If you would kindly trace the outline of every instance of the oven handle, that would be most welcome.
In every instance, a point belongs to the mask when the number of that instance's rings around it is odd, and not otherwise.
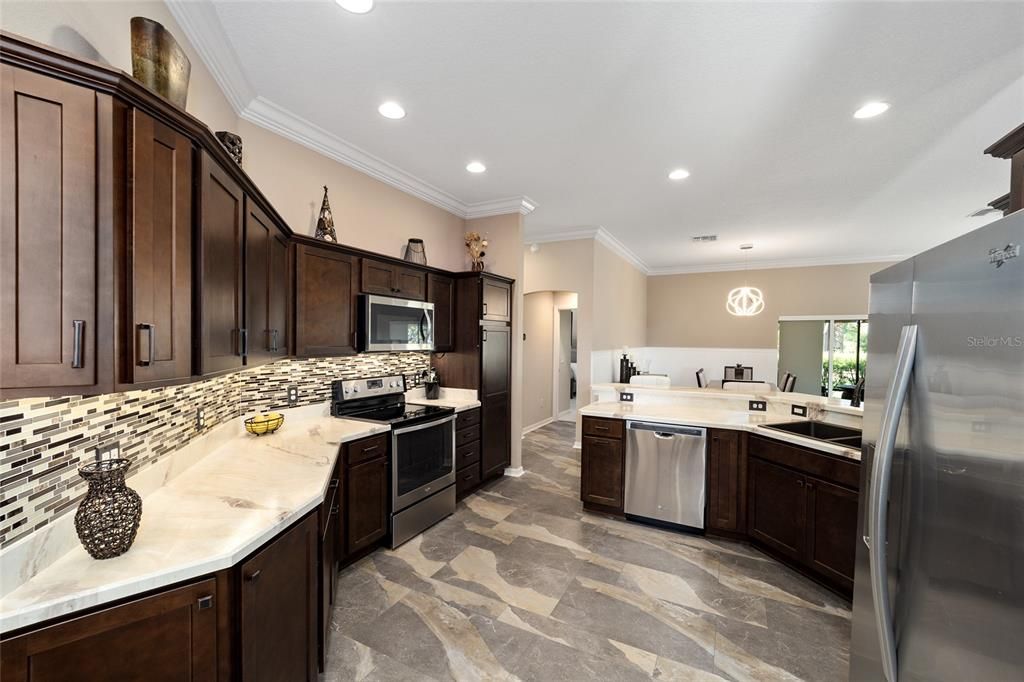
[[[398,435],[438,426],[455,421],[456,417],[454,413],[442,419],[431,421],[413,426],[403,428],[393,429],[392,434],[397,436]]]

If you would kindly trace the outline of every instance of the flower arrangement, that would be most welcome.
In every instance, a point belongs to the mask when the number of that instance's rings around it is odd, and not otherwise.
[[[485,266],[483,260],[486,254],[485,250],[488,245],[488,241],[477,232],[468,232],[465,236],[465,241],[468,252],[472,262],[472,271],[477,272],[483,271]]]

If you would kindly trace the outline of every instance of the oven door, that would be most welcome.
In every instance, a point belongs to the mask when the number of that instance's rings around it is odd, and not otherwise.
[[[433,326],[434,320],[434,303],[371,295],[362,295],[360,310],[360,351],[428,351],[434,348]]]
[[[392,489],[393,509],[396,513],[412,504],[441,490],[455,482],[454,455],[455,416],[453,414],[442,419],[403,428],[392,430]]]

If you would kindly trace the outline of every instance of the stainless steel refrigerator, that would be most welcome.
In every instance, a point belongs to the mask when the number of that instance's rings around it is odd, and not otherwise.
[[[857,558],[854,593],[850,680],[899,681],[1024,680],[1024,254],[1024,210],[875,274],[871,279],[868,357]]]

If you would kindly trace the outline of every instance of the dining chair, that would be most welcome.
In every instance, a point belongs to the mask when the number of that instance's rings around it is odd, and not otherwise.
[[[704,368],[702,367],[696,371],[696,375],[697,385],[700,388],[704,388],[708,386],[708,382],[706,376]]]
[[[753,380],[753,370],[752,366],[745,366],[738,362],[736,365],[725,366],[724,369],[723,376],[725,380],[732,380],[749,381]]]
[[[783,378],[780,388],[782,392],[794,392],[797,376],[787,371]]]

